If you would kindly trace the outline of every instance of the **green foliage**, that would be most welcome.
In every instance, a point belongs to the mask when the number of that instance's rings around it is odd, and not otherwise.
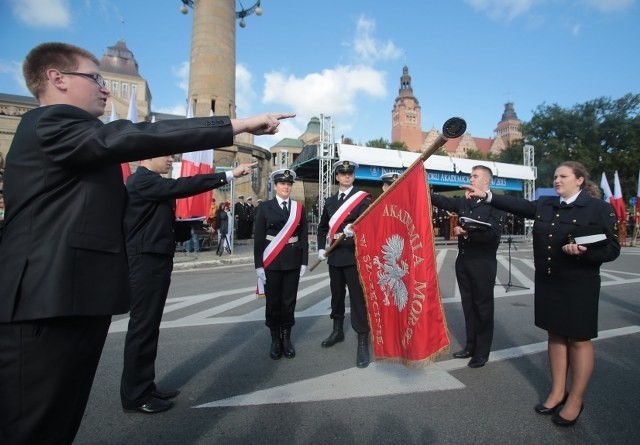
[[[355,144],[352,138],[348,137],[344,137],[343,139],[342,137],[342,143],[350,145],[355,145]]]
[[[388,148],[391,149],[403,151],[409,151],[408,146],[407,148],[406,144],[402,141],[391,142]]]
[[[371,140],[367,142],[366,142],[365,146],[370,147],[387,149],[389,145],[389,141],[381,137],[382,138]]]
[[[606,172],[613,190],[613,172],[618,170],[625,201],[636,194],[638,173],[640,166],[640,95],[628,94],[619,99],[600,98],[576,105],[569,109],[562,108],[556,104],[550,105],[542,104],[535,111],[530,121],[523,124],[522,131],[528,143],[535,147],[535,162],[538,169],[537,187],[551,187],[555,168],[564,161],[575,160],[582,162],[590,172],[592,180],[599,184],[602,173]],[[522,163],[522,145],[514,144],[498,156],[501,162]]]
[[[477,160],[485,160],[488,158],[487,157],[482,151],[474,149],[470,149],[466,151],[466,156],[468,159]]]

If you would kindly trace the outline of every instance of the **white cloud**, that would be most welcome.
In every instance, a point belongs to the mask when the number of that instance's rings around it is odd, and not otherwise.
[[[28,26],[35,28],[41,27],[60,28],[65,28],[69,26],[71,22],[71,16],[69,2],[68,0],[10,0],[11,6],[14,14],[16,18]]]
[[[629,8],[634,4],[634,0],[585,0],[586,4],[592,8],[605,14],[610,13],[614,13],[619,12],[625,10]]]
[[[385,79],[383,73],[370,67],[362,66],[358,67],[347,66],[334,69],[327,69],[319,73],[312,73],[300,78],[293,75],[287,76],[283,73],[273,72],[265,74],[265,81],[263,103],[269,103],[282,104],[302,116],[307,118],[321,113],[345,117],[351,115],[356,112],[356,97],[361,94],[374,97],[383,97],[386,93]]]
[[[241,117],[246,117],[253,114],[252,105],[256,101],[257,94],[253,88],[252,84],[253,82],[253,78],[252,74],[247,67],[241,64],[237,64],[236,67],[236,116]]]
[[[13,61],[5,61],[0,59],[0,74],[8,74],[15,83],[23,90],[25,94],[30,94],[26,86],[23,75],[22,71],[22,67],[21,63]]]
[[[356,54],[357,59],[362,62],[369,64],[379,60],[393,60],[402,56],[402,50],[397,47],[392,41],[382,42],[374,38],[373,34],[376,24],[374,20],[370,20],[363,16],[359,18],[356,27],[356,34],[351,44]]]
[[[465,2],[477,10],[485,13],[492,19],[498,21],[504,20],[509,21],[528,13],[537,6],[545,2],[547,0],[465,0]]]
[[[178,65],[171,68],[173,74],[177,79],[177,85],[184,93],[185,99],[188,95],[189,85],[190,61],[186,61]]]
[[[576,36],[580,35],[581,29],[581,25],[579,24],[574,24],[571,28],[571,34],[575,36]]]

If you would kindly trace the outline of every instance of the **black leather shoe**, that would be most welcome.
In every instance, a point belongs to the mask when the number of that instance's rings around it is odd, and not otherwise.
[[[282,347],[283,355],[287,358],[294,358],[296,353],[293,345],[290,340],[291,330],[282,328]]]
[[[582,404],[579,412],[575,419],[571,420],[567,420],[565,419],[559,414],[560,410],[557,410],[553,415],[552,420],[555,425],[565,427],[573,426],[577,421],[581,414],[584,408],[584,404]]]
[[[543,403],[536,405],[534,409],[538,414],[547,415],[553,414],[556,410],[559,407],[565,403],[568,397],[568,393],[565,393],[564,397],[563,398],[559,403],[554,406],[550,408],[546,407]]]
[[[482,367],[487,363],[488,359],[483,357],[474,357],[468,362],[468,367],[473,368],[478,368]]]
[[[124,407],[124,412],[138,412],[146,414],[154,414],[166,411],[173,407],[174,403],[172,401],[168,401],[152,397],[149,401],[142,405],[141,406],[129,409]]]
[[[473,353],[470,351],[466,349],[456,352],[453,353],[453,357],[459,359],[464,359],[469,358],[473,356]]]
[[[151,396],[160,399],[164,400],[168,400],[174,398],[179,395],[180,391],[178,390],[164,390],[164,391],[157,388],[153,391],[152,390]]]
[[[358,333],[358,342],[357,351],[356,364],[358,368],[364,368],[368,367],[370,360],[369,352],[368,348],[369,340],[369,333]]]
[[[336,343],[344,341],[343,320],[341,319],[333,319],[333,329],[331,333],[327,338],[322,341],[321,346],[324,348],[333,347]]]

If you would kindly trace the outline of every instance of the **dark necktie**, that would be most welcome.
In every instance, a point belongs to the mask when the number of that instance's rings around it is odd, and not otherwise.
[[[568,205],[565,201],[561,201],[560,206],[561,207],[566,207]]]
[[[338,201],[339,205],[340,205],[344,202],[345,196],[345,194],[344,193],[340,193]]]
[[[287,205],[287,201],[283,201],[282,206],[283,209],[286,215],[289,216],[289,211]]]

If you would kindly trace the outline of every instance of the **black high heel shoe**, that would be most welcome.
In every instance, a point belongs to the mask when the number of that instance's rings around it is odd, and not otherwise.
[[[555,412],[552,418],[552,420],[554,424],[559,426],[566,427],[573,426],[576,422],[580,416],[584,408],[584,404],[581,404],[581,407],[578,415],[572,420],[567,420],[560,416],[559,411]]]
[[[562,400],[558,404],[553,407],[547,407],[542,403],[536,405],[534,409],[538,414],[547,415],[553,414],[556,410],[559,407],[565,403],[567,399],[569,394],[565,392],[565,394]]]

